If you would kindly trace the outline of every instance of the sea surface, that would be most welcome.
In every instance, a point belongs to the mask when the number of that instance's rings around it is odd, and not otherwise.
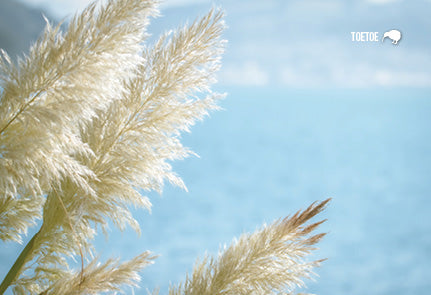
[[[236,88],[227,90],[228,96],[220,103],[224,110],[211,113],[210,117],[194,126],[191,133],[183,135],[182,142],[201,156],[174,163],[174,170],[184,179],[189,192],[167,185],[161,196],[155,193],[148,194],[153,204],[152,214],[139,210],[133,211],[142,225],[142,233],[140,237],[130,230],[122,233],[113,228],[108,241],[102,236],[96,240],[101,260],[114,256],[128,259],[148,249],[161,256],[142,273],[141,289],[135,289],[135,294],[144,294],[160,286],[160,294],[167,294],[168,286],[183,281],[187,272],[191,272],[195,260],[208,254],[216,255],[221,246],[228,244],[242,233],[254,231],[263,224],[291,214],[317,200],[333,198],[326,211],[319,218],[329,219],[319,230],[328,233],[312,258],[328,258],[316,272],[315,281],[307,280],[306,292],[320,294],[344,294],[355,295],[372,294],[391,295],[428,294],[431,286],[431,91],[427,89],[309,90],[261,89],[247,89]],[[18,247],[0,244],[0,275],[4,276],[23,246]]]

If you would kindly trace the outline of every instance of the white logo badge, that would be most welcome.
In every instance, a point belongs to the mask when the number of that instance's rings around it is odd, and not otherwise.
[[[397,45],[401,38],[401,36],[402,36],[400,31],[395,29],[393,30],[392,30],[385,32],[383,38],[382,37],[382,42],[384,41],[386,37],[387,37],[392,40],[392,44]]]

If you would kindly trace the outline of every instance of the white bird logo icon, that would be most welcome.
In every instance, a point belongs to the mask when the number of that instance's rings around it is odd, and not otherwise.
[[[402,36],[400,31],[395,29],[393,30],[392,30],[385,32],[383,38],[382,37],[382,42],[384,41],[386,37],[387,37],[392,40],[392,44],[397,45]]]

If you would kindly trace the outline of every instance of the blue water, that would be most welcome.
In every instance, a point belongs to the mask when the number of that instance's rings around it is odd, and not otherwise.
[[[161,288],[161,294],[166,294],[169,285],[182,281],[197,257],[203,257],[205,253],[216,254],[219,247],[245,231],[253,231],[262,224],[287,215],[307,206],[314,201],[333,197],[330,207],[320,217],[329,219],[320,229],[329,233],[322,242],[314,258],[329,258],[317,271],[316,281],[307,281],[307,292],[319,294],[347,294],[352,295],[375,294],[428,294],[431,286],[431,90],[369,90],[303,91],[230,89],[228,97],[221,104],[225,110],[214,113],[192,129],[192,133],[183,136],[183,142],[201,156],[174,163],[174,169],[185,181],[190,192],[167,186],[162,196],[150,194],[154,207],[151,215],[142,211],[135,212],[142,225],[142,236],[138,237],[131,231],[120,233],[113,229],[111,238],[106,242],[102,236],[97,242],[103,258],[113,255],[128,259],[147,249],[161,256],[143,272],[142,289],[135,290],[135,294],[147,294],[146,289]],[[4,257],[12,250],[6,250],[0,258],[6,263],[0,270],[3,275],[13,259]]]

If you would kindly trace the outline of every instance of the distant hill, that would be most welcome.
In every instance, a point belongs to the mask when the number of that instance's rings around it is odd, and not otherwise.
[[[31,43],[35,41],[42,31],[45,25],[45,22],[42,15],[47,13],[40,10],[29,7],[16,0],[0,0],[0,48],[4,49],[12,57],[27,51]]]

